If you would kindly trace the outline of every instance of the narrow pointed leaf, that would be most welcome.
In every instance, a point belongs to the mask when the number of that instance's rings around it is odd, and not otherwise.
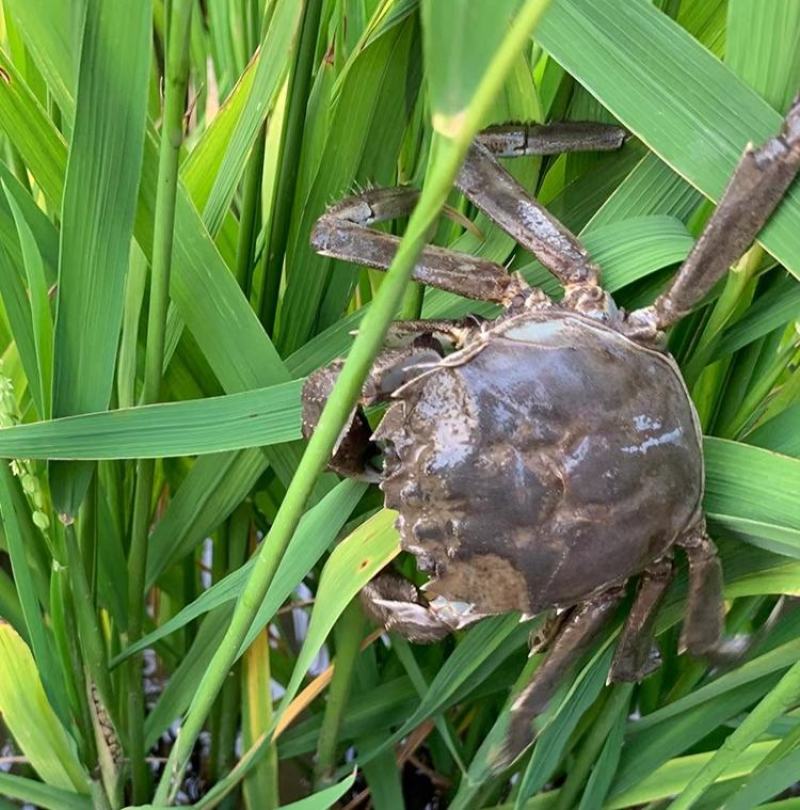
[[[103,410],[109,405],[122,316],[123,292],[131,245],[144,138],[149,67],[151,11],[148,2],[131,5],[123,0],[88,0],[79,73],[75,125],[69,154],[63,198],[53,386],[53,415],[60,416]],[[56,509],[73,515],[81,501],[91,473],[91,467],[54,466],[50,477]]]
[[[76,751],[47,700],[31,651],[9,624],[0,622],[0,713],[24,755],[43,780],[54,787],[81,793],[89,793],[88,777],[76,755]]]

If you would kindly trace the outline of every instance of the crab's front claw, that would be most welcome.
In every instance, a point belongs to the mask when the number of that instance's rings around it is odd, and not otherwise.
[[[328,467],[343,476],[375,482],[380,481],[380,472],[369,464],[369,460],[379,454],[377,446],[371,441],[371,428],[361,407],[356,405],[337,440]],[[341,370],[342,362],[336,361],[330,365],[317,370],[307,378],[302,391],[302,430],[304,438],[309,439],[317,426],[321,414]]]
[[[452,632],[455,628],[430,608],[414,584],[396,575],[389,573],[384,573],[379,575],[362,589],[360,596],[362,605],[368,617],[388,631],[396,632],[410,641],[423,644],[437,642]]]

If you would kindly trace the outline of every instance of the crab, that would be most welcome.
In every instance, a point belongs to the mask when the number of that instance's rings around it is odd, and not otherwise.
[[[388,507],[396,510],[401,546],[430,577],[423,589],[385,569],[360,592],[365,611],[380,625],[418,643],[432,642],[490,615],[516,611],[527,617],[547,611],[552,618],[548,654],[512,704],[506,741],[495,755],[496,766],[509,764],[534,741],[534,720],[547,706],[558,686],[617,613],[629,580],[638,582],[609,670],[610,681],[639,681],[660,663],[653,636],[656,614],[673,575],[673,551],[678,547],[688,558],[689,586],[679,648],[699,657],[721,650],[724,614],[721,565],[703,517],[704,468],[700,425],[680,370],[665,348],[664,332],[693,309],[752,242],[800,170],[800,97],[786,116],[781,132],[758,149],[748,146],[708,224],[667,289],[649,306],[625,313],[600,285],[600,272],[578,240],[501,167],[499,157],[620,148],[627,133],[617,126],[585,123],[495,126],[481,133],[470,148],[456,183],[462,194],[550,270],[565,289],[559,302],[496,263],[435,246],[425,247],[413,272],[414,281],[503,307],[495,320],[399,321],[389,330],[392,346],[379,355],[329,463],[342,475],[378,481]],[[316,223],[310,241],[320,254],[384,270],[391,264],[399,239],[369,226],[409,214],[419,194],[409,187],[366,190],[333,205]],[[310,436],[341,367],[339,360],[309,376],[303,389],[303,431]],[[377,430],[372,431],[363,408],[389,403]]]

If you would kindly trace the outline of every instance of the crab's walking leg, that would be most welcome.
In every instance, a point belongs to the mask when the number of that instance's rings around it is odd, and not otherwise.
[[[547,656],[535,672],[531,681],[523,690],[512,705],[509,729],[502,748],[494,758],[494,769],[500,769],[508,765],[532,743],[535,735],[532,726],[533,720],[545,710],[561,681],[587,650],[614,613],[623,595],[622,589],[614,589],[603,594],[593,601],[575,609],[556,638]]]
[[[433,611],[425,599],[413,583],[392,573],[382,573],[365,586],[360,593],[361,602],[367,615],[377,624],[385,627],[387,631],[396,632],[405,638],[416,643],[433,643],[458,629],[465,627],[485,617],[485,614],[469,614],[462,616],[444,616]]]
[[[426,346],[413,345],[402,349],[384,350],[378,357],[363,387],[359,404],[355,407],[336,444],[329,466],[342,475],[376,481],[381,480],[378,471],[370,468],[369,459],[378,454],[378,448],[371,440],[371,429],[361,406],[375,404],[387,400],[393,391],[418,374],[417,365],[438,362],[441,358],[440,348],[431,340]],[[343,365],[343,361],[337,361],[310,374],[303,388],[302,397],[302,431],[307,439],[312,434]]]
[[[591,122],[558,122],[546,124],[519,124],[515,123],[492,126],[479,133],[476,140],[498,157],[514,157],[526,155],[552,155],[577,151],[606,151],[615,150],[621,147],[627,134],[623,128],[614,125]]]
[[[703,522],[678,543],[685,550],[689,565],[689,587],[686,612],[679,646],[696,656],[709,655],[713,658],[717,654],[722,652],[722,637],[724,616],[722,587],[723,583],[722,571],[715,545],[707,535]]]
[[[316,223],[311,236],[311,244],[320,254],[383,270],[390,266],[400,241],[398,237],[375,230],[370,225],[408,215],[413,209],[420,194],[413,188],[395,187],[369,190],[345,199],[334,205],[323,214]],[[467,254],[429,245],[424,248],[414,269],[413,280],[475,299],[508,304],[527,287],[520,278],[509,274],[505,268],[493,262],[477,258]]]
[[[599,279],[599,269],[591,260],[587,252],[574,235],[530,195],[497,161],[488,148],[476,141],[470,148],[457,181],[458,188],[491,219],[531,253],[566,286],[575,285],[596,286]]]
[[[639,681],[659,666],[660,660],[657,648],[654,644],[654,627],[657,614],[664,595],[673,576],[673,566],[671,558],[662,558],[649,566],[643,573],[639,583],[635,600],[623,627],[609,674],[609,681]]]
[[[652,306],[632,313],[629,317],[633,330],[663,330],[687,314],[710,290],[753,241],[788,189],[800,167],[800,96],[786,115],[782,131],[758,149],[748,146],[716,209],[669,289],[657,299]]]
[[[626,132],[619,127],[588,123],[565,123],[546,125],[503,125],[485,130],[472,147],[458,182],[459,187],[478,207],[531,251],[565,284],[595,282],[597,270],[573,235],[545,211],[497,162],[492,155],[510,157],[533,154],[553,154],[565,151],[617,149],[622,143]],[[320,254],[380,269],[388,269],[400,239],[369,227],[375,223],[409,215],[419,196],[415,189],[397,187],[369,190],[335,204],[317,222],[311,236],[312,245]],[[414,280],[471,298],[509,305],[527,287],[498,264],[444,248],[429,246],[423,250],[414,272]]]

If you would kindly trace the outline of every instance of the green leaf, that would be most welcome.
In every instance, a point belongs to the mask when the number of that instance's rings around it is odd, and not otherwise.
[[[689,783],[670,806],[674,810],[687,810],[693,806],[717,778],[745,752],[747,748],[766,732],[770,724],[797,703],[800,693],[800,662],[793,665],[776,685],[742,721],[734,731],[728,736],[703,769]]]
[[[487,665],[491,668],[497,663],[499,649],[504,641],[521,629],[527,633],[529,627],[521,627],[518,613],[508,613],[484,619],[466,632],[465,636],[438,672],[414,711],[399,728],[372,751],[361,755],[360,762],[367,762],[392,746],[426,719],[440,712],[459,690],[463,689],[470,679],[479,672],[482,666]]]
[[[29,638],[48,693],[61,718],[66,718],[66,698],[63,689],[63,680],[59,675],[51,636],[46,627],[40,608],[32,570],[31,557],[36,546],[36,539],[33,535],[38,531],[32,521],[29,506],[19,482],[13,474],[6,459],[0,459],[0,514],[15,584]]]
[[[517,0],[452,0],[446,4],[429,0],[423,0],[421,6],[424,44],[427,61],[429,94],[431,99],[434,128],[443,131],[460,126],[459,117],[471,100],[493,57],[514,18],[520,4]]]
[[[643,140],[657,155],[705,195],[718,201],[747,142],[761,143],[779,131],[782,117],[687,33],[646,0],[582,2],[578,0],[553,0],[537,31],[537,40],[628,128]],[[792,192],[759,236],[759,242],[794,274],[800,278],[800,193]]]
[[[185,187],[197,207],[204,210],[221,164],[229,149],[229,144],[250,94],[259,60],[252,60],[242,74],[228,96],[181,165],[181,178]]]
[[[79,7],[53,0],[9,0],[6,4],[22,32],[27,46],[31,51],[38,67],[47,81],[48,90],[53,94],[61,110],[71,119],[74,111],[73,104],[77,60],[72,46],[80,40],[73,36],[80,19]]]
[[[797,659],[799,641],[795,639],[783,645],[741,665],[735,670],[723,675],[681,699],[673,702],[629,725],[626,743],[611,796],[627,794],[632,787],[641,783],[643,778],[671,758],[705,737],[709,732],[762,698],[779,679],[780,673],[788,669]]]
[[[740,533],[748,526],[746,533],[757,539],[769,540],[779,532],[784,542],[794,547],[793,557],[800,555],[800,507],[794,493],[800,492],[800,460],[741,443],[706,436],[704,443],[706,470],[706,489],[705,506],[707,514],[716,521]]]
[[[747,437],[748,442],[777,452],[796,457],[800,457],[800,402],[790,407],[762,425]]]
[[[560,706],[539,734],[530,760],[521,780],[515,808],[522,808],[525,799],[542,789],[562,758],[570,738],[582,716],[598,697],[605,684],[614,650],[612,646],[604,646],[574,680]]]
[[[603,806],[614,776],[618,766],[622,747],[624,743],[624,734],[626,718],[624,713],[620,713],[605,743],[595,764],[582,796],[578,810],[600,810]]]
[[[163,692],[155,708],[146,721],[148,745],[154,744],[158,736],[190,702],[198,680],[206,669],[230,618],[229,606],[224,603],[237,599],[252,567],[252,563],[231,574],[184,609],[179,617],[161,627],[138,646],[143,648],[150,641],[173,630],[206,610],[218,605],[208,617],[188,655]],[[269,622],[294,589],[334,540],[364,489],[364,483],[350,481],[342,483],[307,513],[294,535],[290,546],[281,561],[274,581],[258,610],[241,649],[240,655]],[[366,532],[357,530],[351,536],[363,538]],[[391,533],[396,546],[396,532]],[[123,655],[135,650],[129,649]]]
[[[30,90],[19,72],[4,52],[0,50],[0,74],[9,79],[0,81],[0,111],[2,115],[4,132],[21,154],[27,166],[52,207],[58,207],[61,203],[67,152],[65,141]]]
[[[122,317],[124,281],[127,272],[142,160],[149,68],[151,8],[146,2],[132,7],[122,0],[90,0],[87,4],[79,75],[75,123],[68,160],[62,208],[61,243],[56,321],[52,413],[57,417],[104,410],[109,404]],[[92,468],[55,465],[51,471],[51,488],[56,510],[74,515],[83,497]]]
[[[355,481],[343,481],[304,515],[276,574],[275,581],[258,613],[249,637],[254,637],[270,620],[280,606],[330,545],[366,489],[366,484]],[[114,666],[136,652],[143,650],[202,615],[237,597],[252,565],[250,561],[205,590],[200,596],[155,630],[127,649],[114,660]]]
[[[45,419],[49,417],[51,408],[53,360],[53,323],[49,299],[48,288],[42,258],[32,232],[26,221],[22,212],[9,188],[3,182],[3,189],[16,222],[28,285],[33,339],[37,362],[38,376],[29,377],[29,381],[39,415]]]
[[[383,509],[363,523],[338,545],[324,566],[316,596],[315,606],[304,642],[277,713],[278,718],[296,695],[302,680],[341,613],[363,586],[373,578],[399,551],[399,539],[394,524],[397,515],[393,510]],[[259,629],[254,626],[250,631],[250,636]]]
[[[47,810],[92,810],[93,804],[89,797],[41,783],[31,779],[6,773],[0,771],[0,793],[4,796]]]
[[[12,457],[56,459],[108,459],[183,456],[288,442],[300,437],[300,392],[302,380],[235,394],[197,400],[149,405],[70,417],[0,429],[0,453]]]
[[[356,774],[355,773],[340,782],[314,794],[305,798],[287,805],[282,805],[282,810],[327,810],[353,786]]]
[[[260,449],[250,449],[245,451],[206,455],[197,460],[170,500],[169,505],[150,536],[147,565],[147,586],[151,587],[168,566],[193,549],[231,514],[235,508],[252,489],[268,464],[265,455]]]
[[[738,350],[797,318],[800,308],[800,283],[791,276],[785,275],[751,304],[740,318],[723,332],[715,346],[711,360],[717,360]]]
[[[88,776],[77,757],[74,747],[47,700],[33,657],[28,647],[10,625],[0,622],[0,713],[20,749],[42,779],[54,787],[81,793],[89,793]]]
[[[800,770],[800,749],[796,749],[783,758],[764,768],[760,768],[747,779],[744,786],[737,791],[723,806],[722,810],[748,810],[775,796],[795,784],[797,775]]]
[[[792,0],[776,0],[770,3],[754,3],[750,0],[729,0],[727,34],[726,63],[742,80],[757,92],[775,109],[782,112],[786,110],[800,87],[800,51],[798,37],[800,30],[800,6]]]
[[[635,807],[662,799],[668,799],[680,791],[694,776],[703,772],[715,752],[710,751],[673,759],[653,771],[643,772],[640,784],[610,799],[605,806],[610,810],[618,810]],[[728,765],[721,775],[721,779],[730,779],[747,775],[754,767],[776,744],[772,741],[764,741],[750,746],[735,762]]]
[[[203,218],[210,232],[214,235],[221,225],[245,166],[251,148],[265,118],[272,109],[287,72],[290,57],[295,47],[303,5],[295,0],[279,0],[273,9],[270,23],[261,45],[256,70],[246,103],[238,119],[203,212]]]
[[[348,266],[317,255],[309,245],[309,235],[315,221],[332,201],[347,194],[358,184],[392,185],[395,181],[397,159],[404,124],[415,101],[419,83],[418,54],[414,48],[414,20],[400,20],[363,45],[351,56],[333,91],[333,108],[315,173],[309,187],[297,189],[294,200],[292,224],[288,239],[286,257],[286,290],[279,315],[279,344],[284,354],[297,350],[311,335],[328,284],[332,284],[340,295],[337,308],[332,306],[331,320],[338,319],[345,307],[354,273]],[[312,157],[305,151],[303,162],[313,161]]]

